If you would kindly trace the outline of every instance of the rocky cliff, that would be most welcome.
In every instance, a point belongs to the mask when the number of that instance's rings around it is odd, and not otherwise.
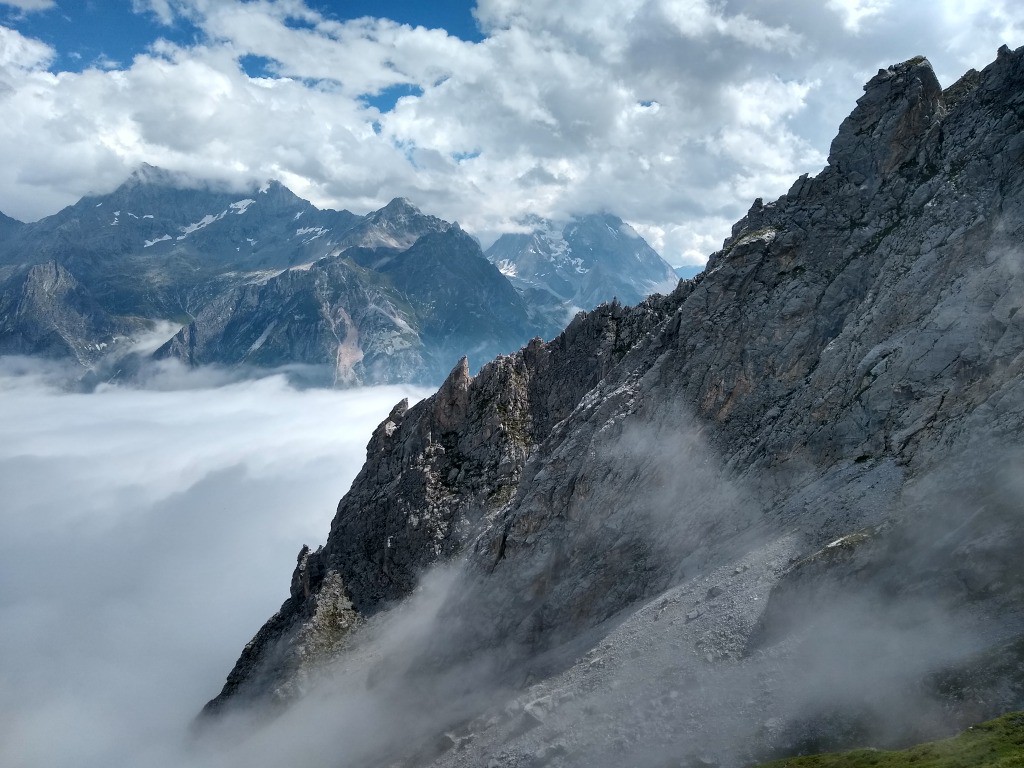
[[[367,753],[403,765],[738,765],[761,756],[856,743],[888,744],[937,733],[971,717],[1024,704],[1024,582],[1020,570],[1024,401],[1024,283],[1020,245],[1024,228],[1024,50],[1002,49],[994,63],[943,90],[923,57],[878,71],[832,144],[827,167],[770,204],[757,200],[700,276],[631,309],[612,304],[577,318],[559,338],[487,364],[474,378],[461,363],[434,396],[410,408],[401,403],[374,433],[363,469],[338,509],[325,547],[300,553],[289,599],[246,648],[207,716],[252,701],[288,701],[332,678],[325,670],[354,657],[364,630],[409,594],[433,563],[459,563],[427,631],[390,677],[422,710],[484,686],[495,695],[456,712],[447,709],[407,743],[377,742]],[[338,758],[348,765],[356,759],[341,740]],[[487,667],[464,683],[467,662]],[[444,670],[460,670],[461,689]]]

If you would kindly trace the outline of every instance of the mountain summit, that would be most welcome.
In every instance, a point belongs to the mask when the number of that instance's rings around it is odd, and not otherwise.
[[[540,219],[529,220],[533,230],[528,233],[502,235],[486,252],[488,259],[516,284],[543,290],[578,307],[590,307],[614,297],[627,304],[638,303],[652,293],[667,293],[675,288],[678,279],[671,267],[628,224],[609,214],[578,216],[562,226]]]
[[[340,503],[324,547],[301,550],[287,599],[245,649],[204,719],[249,706],[282,705],[312,691],[296,721],[329,716],[341,763],[374,765],[490,766],[737,765],[808,750],[918,740],[996,712],[1024,707],[1024,597],[1021,474],[1024,458],[1024,285],[1020,246],[1024,233],[1024,50],[1001,49],[995,62],[943,91],[923,57],[890,67],[873,78],[833,144],[828,166],[771,203],[756,201],[700,276],[630,309],[614,303],[577,317],[559,337],[486,364],[476,377],[460,362],[435,395],[411,407],[400,402],[373,434],[363,468]],[[372,733],[360,714],[374,712]]]

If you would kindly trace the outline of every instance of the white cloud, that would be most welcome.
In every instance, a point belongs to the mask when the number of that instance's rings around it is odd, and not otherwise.
[[[731,16],[719,13],[719,9],[702,0],[662,0],[661,9],[667,19],[686,38],[702,39],[712,35],[730,37],[763,50],[777,49],[792,52],[800,45],[800,36],[792,32],[787,26],[773,27],[741,13]]]
[[[175,12],[170,0],[132,0],[132,10],[136,13],[150,13],[154,15],[159,22],[165,25],[172,25],[175,19]]]
[[[7,6],[16,8],[23,12],[30,12],[46,10],[54,7],[56,4],[56,0],[0,0],[0,6]]]
[[[54,50],[42,42],[24,36],[12,29],[0,25],[0,71],[7,77],[13,78],[14,74],[27,72],[47,66],[54,57]]]
[[[658,232],[669,260],[691,259],[729,230],[703,228],[740,217],[754,196],[770,199],[785,191],[798,174],[820,170],[833,134],[877,67],[926,53],[945,82],[992,59],[998,45],[1024,43],[1024,12],[1007,2],[886,3],[876,0],[767,4],[744,0],[716,4],[703,0],[586,0],[571,7],[537,0],[480,0],[474,12],[487,38],[473,44],[433,30],[369,18],[339,23],[297,1],[136,0],[134,7],[167,22],[184,13],[207,37],[186,49],[162,41],[121,69],[74,74],[46,72],[53,51],[10,30],[1,33],[19,64],[2,67],[8,89],[0,95],[0,108],[13,117],[0,126],[0,210],[20,218],[37,218],[95,188],[114,186],[139,161],[241,182],[278,175],[315,202],[365,212],[403,194],[431,213],[458,220],[486,242],[527,212],[556,217],[599,209],[613,210],[645,232]],[[382,115],[366,99],[396,85],[413,91]],[[249,78],[238,63],[248,54],[265,58],[272,76]]]
[[[408,390],[396,387],[348,391],[293,391],[276,378],[213,389],[163,392],[109,389],[94,395],[65,394],[45,387],[38,377],[2,375],[0,381],[6,416],[0,424],[0,484],[5,490],[0,516],[0,645],[4,683],[0,688],[0,764],[79,768],[114,765],[161,766],[196,764],[185,750],[188,725],[202,704],[216,692],[244,643],[283,600],[299,546],[322,541],[337,502],[362,462],[371,429]]]
[[[862,21],[881,15],[889,6],[892,0],[828,0],[827,6],[842,17],[844,27],[855,33],[860,32]]]

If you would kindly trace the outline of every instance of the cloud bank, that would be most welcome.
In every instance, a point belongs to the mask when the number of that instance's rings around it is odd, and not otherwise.
[[[184,764],[187,725],[205,701],[215,693],[242,646],[281,602],[299,546],[321,542],[337,501],[361,465],[369,433],[399,398],[424,394],[400,386],[347,391],[294,391],[279,377],[206,389],[151,391],[107,388],[91,395],[69,394],[47,387],[45,374],[12,376],[6,366],[0,377],[5,416],[0,425],[0,487],[5,488],[0,552],[0,764],[90,767],[116,765],[159,766]]]
[[[459,221],[486,241],[527,213],[556,217],[607,209],[627,219],[674,263],[701,263],[755,196],[770,198],[783,193],[800,173],[820,170],[835,130],[876,68],[920,54],[928,55],[944,83],[993,59],[998,45],[1024,43],[1024,9],[1005,0],[983,3],[842,0],[764,4],[748,0],[619,0],[562,6],[537,1],[479,0],[474,12],[485,38],[479,43],[381,18],[339,21],[297,0],[134,0],[132,7],[154,21],[154,36],[176,24],[192,24],[200,31],[195,43],[182,46],[158,38],[129,64],[74,73],[50,71],[53,51],[13,29],[0,28],[0,107],[8,117],[0,128],[0,210],[27,220],[43,216],[97,188],[113,188],[140,162],[241,184],[274,176],[317,203],[363,213],[403,194],[434,214]]]

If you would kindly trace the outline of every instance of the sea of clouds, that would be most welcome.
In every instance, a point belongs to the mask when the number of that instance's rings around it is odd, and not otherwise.
[[[216,693],[242,647],[287,596],[287,585],[300,545],[323,543],[336,505],[363,462],[369,433],[399,399],[426,394],[407,387],[381,387],[341,391],[292,389],[283,377],[176,389],[101,387],[91,394],[69,393],[54,384],[53,372],[0,359],[0,490],[0,764],[7,766],[159,766],[181,764],[187,752],[189,724],[202,705]],[[179,376],[176,385],[197,384]]]

